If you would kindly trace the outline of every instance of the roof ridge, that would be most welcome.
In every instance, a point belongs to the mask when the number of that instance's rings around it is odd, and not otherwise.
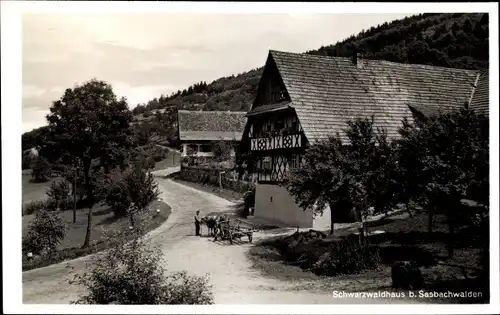
[[[287,90],[298,118],[307,139],[312,143],[336,131],[343,132],[347,120],[372,114],[376,116],[376,125],[386,129],[389,138],[396,137],[403,117],[412,117],[408,105],[416,106],[423,112],[431,114],[439,109],[448,110],[461,107],[469,100],[474,82],[478,74],[478,70],[471,70],[412,64],[405,64],[382,60],[366,59],[363,67],[358,67],[347,57],[320,56],[303,53],[294,53],[270,50],[268,59],[273,60]]]
[[[428,65],[413,63],[405,63],[390,61],[382,59],[371,59],[363,57],[363,60],[367,60],[369,61],[381,63],[389,65],[395,65],[402,66],[400,65],[411,66],[417,66],[426,69],[445,69],[454,71],[473,72],[479,72],[488,71],[488,69],[474,70],[464,69],[449,67],[440,66]],[[330,56],[316,55],[305,53],[301,53],[289,52],[277,50],[269,50],[269,53],[274,54],[272,53],[285,54],[299,56],[304,56],[313,59],[341,60],[347,60],[351,61],[351,57],[338,57]]]
[[[242,113],[246,114],[248,112],[244,111],[229,111],[231,110],[223,111],[222,110],[216,111],[212,111],[194,110],[184,110],[179,109],[178,112],[191,113]]]

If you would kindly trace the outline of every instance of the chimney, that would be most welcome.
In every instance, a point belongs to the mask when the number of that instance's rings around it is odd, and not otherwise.
[[[353,64],[357,66],[357,68],[362,68],[363,64],[363,55],[361,50],[355,49],[354,53],[353,54]]]

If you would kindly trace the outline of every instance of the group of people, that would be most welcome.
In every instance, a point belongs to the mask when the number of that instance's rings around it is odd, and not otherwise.
[[[207,226],[209,234],[213,233],[214,237],[220,229],[221,231],[220,227],[221,223],[229,221],[227,215],[219,216],[209,216],[201,217],[200,215],[200,211],[196,211],[196,213],[194,217],[195,221],[195,235],[197,236],[201,236],[201,225],[203,222]]]

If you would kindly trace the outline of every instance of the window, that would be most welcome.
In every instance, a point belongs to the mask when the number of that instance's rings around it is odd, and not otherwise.
[[[284,129],[285,125],[284,121],[282,120],[284,119],[278,119],[280,120],[277,120],[275,124],[276,130],[282,131],[280,130]]]
[[[262,170],[271,170],[272,168],[271,161],[271,157],[269,156],[265,156],[267,157],[263,157],[262,162]]]
[[[301,159],[301,155],[297,154],[292,154],[290,158],[290,162],[289,167],[292,168],[298,168],[300,167]]]
[[[281,90],[279,96],[279,100],[282,101],[286,99],[286,94],[284,90]]]
[[[213,152],[212,151],[212,147],[209,145],[200,145],[200,152],[205,153]]]

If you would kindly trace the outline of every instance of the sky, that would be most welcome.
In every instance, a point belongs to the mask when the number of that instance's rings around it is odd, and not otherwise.
[[[364,29],[404,17],[409,14],[264,14],[162,13],[70,14],[66,13],[46,14],[23,14],[22,19],[22,132],[46,125],[45,117],[53,101],[58,100],[66,88],[70,88],[94,78],[110,83],[116,95],[126,97],[130,108],[159,96],[187,88],[191,84],[202,81],[209,83],[218,78],[247,71],[264,65],[269,49],[293,52],[303,52],[332,44]]]

